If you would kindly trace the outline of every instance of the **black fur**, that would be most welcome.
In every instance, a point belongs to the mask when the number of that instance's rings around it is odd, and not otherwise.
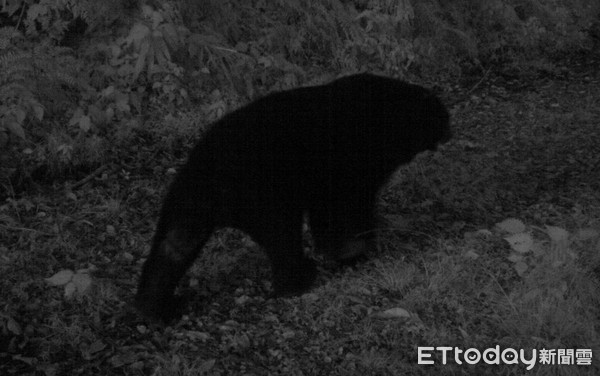
[[[398,166],[410,162],[418,152],[435,149],[437,144],[447,141],[450,137],[448,112],[438,98],[427,89],[397,80],[366,74],[343,77],[327,85],[301,88],[269,95],[227,115],[215,123],[191,152],[187,164],[181,169],[164,201],[151,252],[144,266],[136,299],[136,306],[148,316],[168,320],[174,313],[174,291],[179,280],[194,260],[216,228],[231,227],[243,230],[265,249],[271,262],[275,293],[281,295],[293,295],[307,290],[315,280],[316,272],[314,262],[303,254],[302,239],[303,213],[308,212],[311,231],[317,247],[336,257],[344,257],[345,248],[356,248],[363,243],[354,236],[373,229],[372,213],[378,191]]]

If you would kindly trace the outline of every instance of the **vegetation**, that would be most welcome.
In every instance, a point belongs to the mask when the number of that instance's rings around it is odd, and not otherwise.
[[[454,346],[462,348],[589,349],[599,355],[600,191],[599,75],[600,3],[593,0],[451,0],[218,1],[214,0],[136,1],[7,0],[0,4],[0,294],[0,374],[308,375],[487,374],[523,374],[525,365],[443,365],[437,354],[433,366],[417,365],[417,346]],[[438,153],[424,156],[400,171],[382,194],[379,248],[368,262],[356,268],[334,269],[324,262],[318,288],[294,299],[268,299],[271,289],[263,255],[244,235],[228,230],[216,236],[180,290],[191,297],[188,314],[177,324],[160,330],[143,321],[128,307],[154,227],[160,201],[170,178],[203,128],[227,112],[267,92],[328,81],[338,75],[360,71],[376,72],[436,87],[452,110],[456,138]],[[591,366],[535,365],[531,374],[599,374],[600,366],[593,356]]]

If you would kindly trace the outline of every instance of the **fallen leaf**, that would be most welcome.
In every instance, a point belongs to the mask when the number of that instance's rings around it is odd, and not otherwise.
[[[514,266],[515,269],[517,273],[521,278],[525,272],[528,268],[528,266],[525,262],[519,261]]]
[[[56,273],[51,277],[45,279],[45,280],[49,285],[54,286],[61,286],[66,284],[72,280],[74,273],[72,270],[62,270]]]
[[[522,221],[513,218],[509,218],[501,222],[496,224],[496,225],[499,229],[509,233],[514,234],[524,232],[526,228]]]
[[[73,277],[72,281],[75,286],[77,291],[79,294],[83,294],[88,291],[92,283],[91,276],[87,273],[78,273],[73,276]]]
[[[375,313],[373,316],[377,318],[384,319],[406,319],[411,317],[411,315],[408,311],[404,309],[399,307],[395,307],[384,311],[383,312]]]

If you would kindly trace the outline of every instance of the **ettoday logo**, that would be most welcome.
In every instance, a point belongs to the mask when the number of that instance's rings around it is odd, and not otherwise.
[[[441,353],[442,359],[442,364],[447,364],[448,357],[452,355],[455,362],[460,365],[464,363],[471,364],[477,364],[482,361],[488,364],[517,364],[521,363],[527,365],[526,369],[530,370],[535,366],[537,358],[537,351],[534,349],[527,355],[523,349],[519,351],[511,348],[500,350],[499,346],[486,349],[482,352],[478,349],[472,348],[463,351],[462,349],[454,347],[441,346],[439,347],[418,347],[418,364],[435,364],[434,360],[430,360],[432,357],[432,352],[437,351]]]
[[[428,365],[436,362],[431,359],[436,352],[441,354],[441,364],[447,364],[448,358],[452,358],[456,364],[461,365],[464,363],[472,365],[482,362],[492,365],[507,364],[525,364],[527,370],[531,370],[537,363],[547,365],[567,365],[590,366],[592,362],[592,349],[548,349],[516,350],[512,348],[500,349],[499,345],[482,351],[472,348],[465,350],[456,347],[440,346],[438,347],[418,347],[418,364]]]

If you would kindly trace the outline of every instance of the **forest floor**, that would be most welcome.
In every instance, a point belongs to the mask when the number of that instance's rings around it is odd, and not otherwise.
[[[600,374],[600,297],[596,296],[600,283],[600,54],[563,59],[547,74],[527,79],[490,74],[472,87],[456,87],[445,94],[453,116],[454,139],[435,153],[423,155],[410,165],[400,169],[382,194],[381,215],[384,225],[378,236],[380,245],[367,262],[356,267],[337,269],[323,263],[316,289],[298,298],[268,299],[271,290],[265,256],[244,235],[226,230],[214,237],[181,286],[190,304],[181,320],[166,328],[147,324],[129,307],[158,215],[158,209],[172,170],[184,157],[161,154],[153,142],[142,140],[96,175],[72,189],[54,186],[7,200],[0,205],[0,375],[333,375],[524,374],[526,365],[518,359],[514,365],[458,364],[451,354],[445,366],[439,352],[432,356],[433,365],[418,364],[418,346],[453,346],[461,349],[524,348],[529,359],[533,349],[573,349],[573,365],[557,364],[561,358],[548,365],[536,363],[530,374]],[[586,350],[592,349],[591,365],[585,365]]]

